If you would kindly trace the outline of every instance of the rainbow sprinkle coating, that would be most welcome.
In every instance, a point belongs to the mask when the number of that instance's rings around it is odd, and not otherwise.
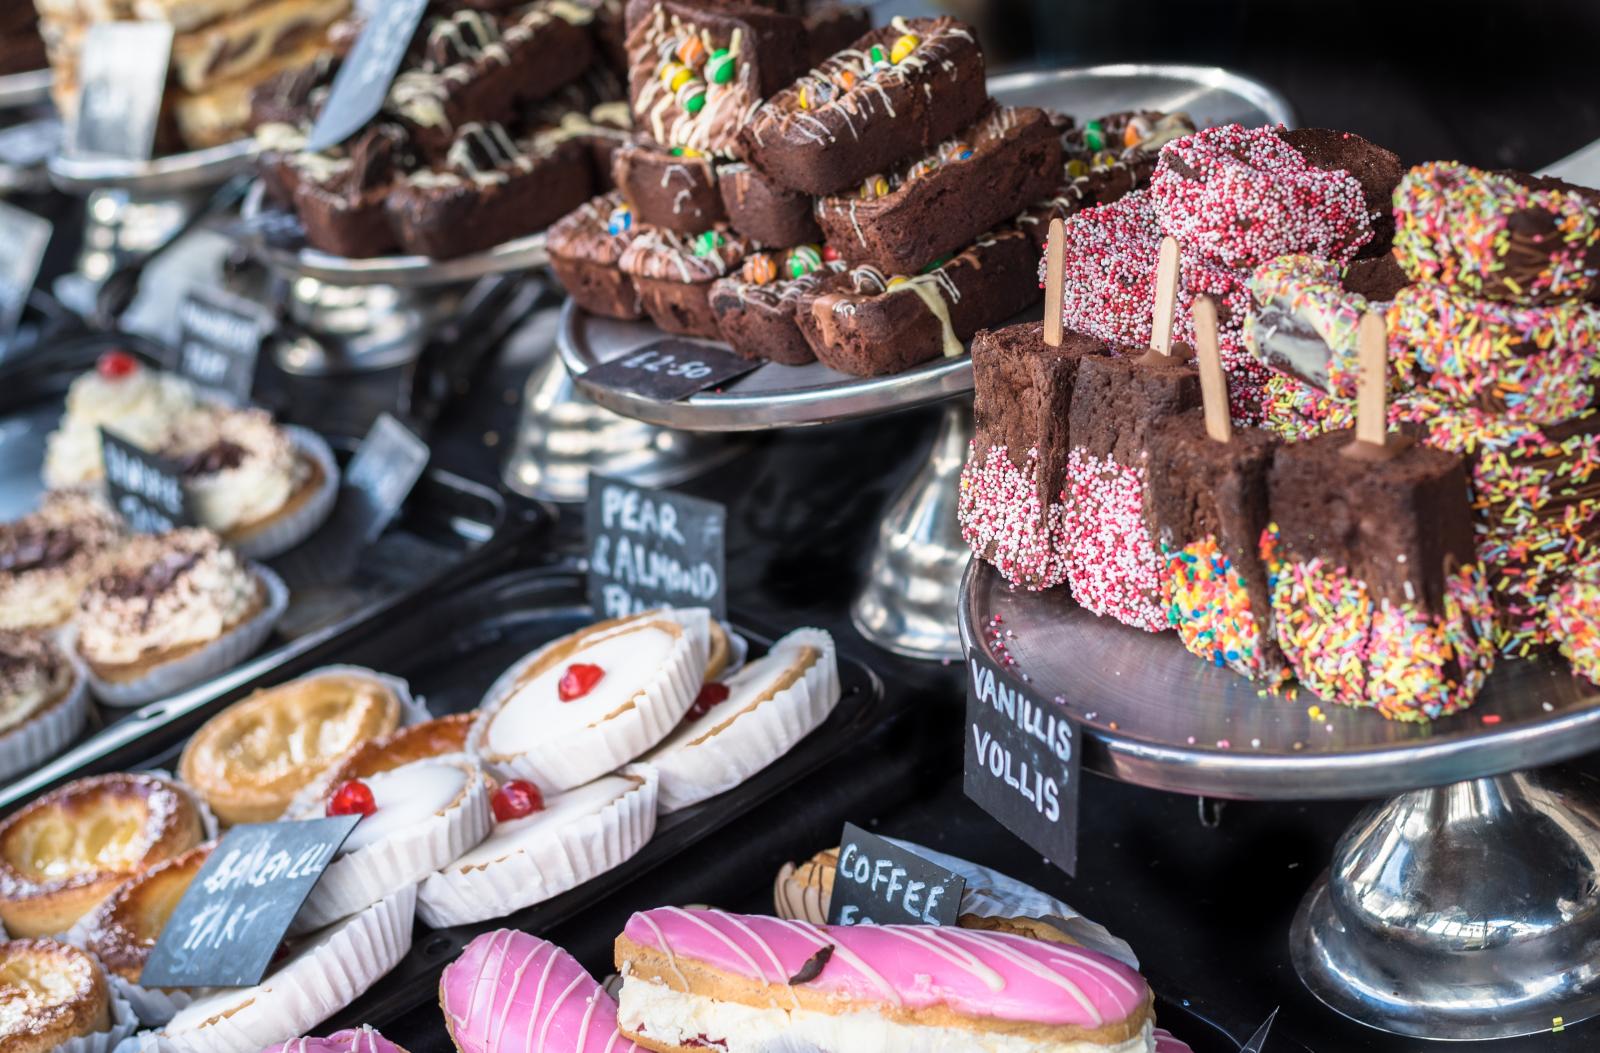
[[[1474,562],[1447,575],[1441,612],[1426,612],[1414,604],[1373,599],[1366,584],[1346,571],[1315,558],[1303,561],[1285,559],[1275,524],[1262,537],[1262,556],[1267,565],[1278,642],[1301,683],[1324,700],[1351,706],[1376,708],[1387,719],[1424,722],[1468,708],[1494,667],[1493,610],[1482,568]]]
[[[1438,161],[1416,166],[1404,176],[1392,197],[1397,225],[1393,251],[1399,264],[1415,280],[1436,283],[1462,295],[1531,304],[1583,298],[1600,283],[1600,219],[1594,206],[1579,195],[1558,189],[1534,189],[1508,177],[1454,162]],[[1547,223],[1526,221],[1530,215]],[[1519,212],[1525,219],[1513,224]]]
[[[1246,581],[1222,549],[1214,535],[1209,535],[1178,550],[1163,544],[1164,569],[1161,594],[1169,622],[1189,651],[1217,666],[1230,669],[1250,679],[1269,679],[1277,683],[1288,675],[1287,669],[1270,669],[1264,659],[1270,645],[1270,625],[1258,620],[1252,609]]]
[[[1070,547],[1067,577],[1075,602],[1089,611],[1150,632],[1161,632],[1168,628],[1168,616],[1160,599],[1162,558],[1150,535],[1144,512],[1145,474],[1144,467],[1124,465],[1110,457],[1098,458],[1080,446],[1071,449],[1067,471],[1066,529]]]
[[[1039,472],[1039,450],[1034,446],[1027,451],[1025,468],[1019,469],[1011,462],[1005,445],[989,447],[980,466],[975,443],[969,442],[968,457],[961,474],[957,511],[963,538],[977,556],[992,564],[1008,581],[1034,591],[1051,588],[1067,580],[1067,531],[1065,507],[1060,501],[1051,501],[1047,509],[1041,509],[1039,489],[1035,482]]]
[[[1274,372],[1264,384],[1263,405],[1264,427],[1290,442],[1303,441],[1327,431],[1352,427],[1354,422],[1354,401],[1326,394],[1320,390],[1284,374]]]
[[[1550,623],[1563,655],[1576,673],[1600,684],[1600,567],[1586,567],[1555,591],[1550,608]]]
[[[1162,232],[1176,238],[1186,251],[1233,269],[1249,268],[1288,253],[1306,253],[1347,262],[1373,235],[1360,183],[1346,171],[1316,168],[1269,126],[1249,128],[1233,124],[1209,128],[1170,142],[1164,148],[1149,190]]]
[[[1439,398],[1459,405],[1495,411],[1510,421],[1556,423],[1580,413],[1594,399],[1594,353],[1600,341],[1600,308],[1580,303],[1539,306],[1522,306],[1458,297],[1439,285],[1416,285],[1401,290],[1386,314],[1392,341],[1415,349],[1414,387],[1429,388]]]

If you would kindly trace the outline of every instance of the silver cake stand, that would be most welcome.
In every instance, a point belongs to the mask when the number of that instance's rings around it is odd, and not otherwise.
[[[852,619],[864,637],[893,652],[926,659],[954,658],[961,654],[958,632],[950,616],[967,551],[955,519],[958,478],[973,431],[970,401],[962,397],[973,389],[969,357],[936,361],[890,377],[854,378],[815,364],[799,367],[767,364],[719,389],[676,402],[661,402],[584,380],[585,371],[662,337],[654,326],[593,317],[569,303],[558,347],[581,392],[602,406],[641,421],[691,432],[736,432],[825,424],[945,401],[944,417],[926,462],[887,510],[870,564],[867,584],[852,606]],[[1186,110],[1199,125],[1293,123],[1293,112],[1284,97],[1260,83],[1216,67],[1126,64],[1008,74],[989,78],[990,93],[1005,104],[1042,106],[1084,117],[1129,109]]]
[[[1063,588],[1037,594],[1013,588],[989,565],[973,559],[962,581],[959,615],[962,640],[1013,672],[1037,697],[1062,703],[1085,734],[1084,765],[1114,778],[1167,791],[1234,799],[1287,800],[1392,797],[1368,808],[1339,840],[1330,868],[1310,890],[1291,927],[1291,959],[1307,987],[1331,1008],[1372,1027],[1418,1038],[1453,1040],[1504,1038],[1541,1032],[1600,1012],[1600,786],[1572,774],[1524,770],[1565,760],[1600,747],[1600,693],[1555,659],[1502,662],[1470,711],[1424,725],[1387,721],[1375,712],[1322,703],[1301,688],[1294,698],[1263,696],[1253,684],[1190,655],[1173,634],[1145,634],[1076,607]]]
[[[35,106],[49,101],[53,77],[51,70],[43,69],[0,76],[0,110]]]

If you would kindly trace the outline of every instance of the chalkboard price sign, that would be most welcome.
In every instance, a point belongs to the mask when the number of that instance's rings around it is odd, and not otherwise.
[[[80,95],[71,141],[72,155],[130,160],[148,160],[152,155],[166,81],[174,28],[162,22],[101,22],[88,27],[79,59]]]
[[[365,126],[381,109],[407,49],[427,8],[427,0],[387,0],[372,6],[361,34],[335,78],[327,100],[319,114],[308,139],[307,149],[317,153],[343,142]]]
[[[179,468],[170,460],[144,450],[102,427],[100,431],[102,455],[107,486],[112,503],[134,532],[159,533],[197,523]]]
[[[762,362],[741,357],[725,349],[681,340],[666,339],[599,364],[589,369],[585,375],[587,380],[611,389],[627,391],[665,402],[678,401],[754,370]]]
[[[829,924],[911,924],[956,926],[966,879],[934,864],[903,847],[846,822],[841,839],[839,857],[833,883],[828,916]]]
[[[589,556],[588,593],[593,610],[609,618],[627,616],[664,605],[708,607],[718,619],[726,617],[725,572],[725,508],[720,504],[668,491],[642,489],[618,480],[591,475],[584,518]]]
[[[390,414],[384,413],[377,418],[353,456],[344,476],[345,497],[353,502],[357,510],[350,532],[363,545],[373,542],[384,530],[403,504],[423,472],[429,459],[429,449],[425,443]]]
[[[975,648],[967,652],[968,691],[964,769],[964,793],[993,817],[1070,875],[1076,871],[1080,758],[1078,730],[1060,705],[1038,700],[1014,682]]]
[[[267,322],[255,305],[218,289],[200,287],[188,293],[180,303],[178,310],[179,339],[174,369],[202,386],[222,391],[242,403],[249,400],[254,381],[255,370]]]
[[[260,982],[303,903],[361,817],[350,815],[320,819],[235,826],[217,844],[177,905],[148,958],[139,982],[146,987],[252,986]]]
[[[4,252],[0,252],[0,358],[4,358],[4,348],[16,330],[34,284],[52,233],[52,224],[47,220],[15,206],[0,202],[0,245],[4,245]]]

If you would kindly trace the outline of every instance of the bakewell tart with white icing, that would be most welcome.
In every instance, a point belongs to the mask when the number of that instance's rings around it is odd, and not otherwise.
[[[56,627],[71,619],[84,586],[106,568],[125,538],[119,520],[104,501],[85,491],[59,491],[47,493],[37,511],[18,520],[0,525],[0,628],[18,629]]]
[[[616,1002],[566,950],[521,930],[503,929],[476,936],[440,975],[439,1000],[448,1033],[459,1053],[508,1053],[530,1036],[536,1040],[525,1045],[542,1053],[636,1053],[638,1046],[618,1035]]]
[[[65,931],[113,892],[124,880],[196,846],[205,837],[198,808],[180,788],[164,779],[144,774],[114,774],[81,779],[38,799],[0,822],[0,921],[12,936],[48,935]]]
[[[60,646],[46,634],[0,630],[0,779],[8,779],[35,766],[65,748],[82,727],[89,707],[78,673]]]
[[[485,840],[423,881],[419,894],[418,914],[433,927],[470,923],[505,915],[560,894],[622,864],[640,850],[654,834],[658,809],[658,773],[648,765],[631,766],[578,788],[546,796],[531,783],[517,779],[500,786],[492,800],[496,823]]]
[[[357,911],[403,887],[412,886],[480,843],[490,833],[492,783],[476,761],[460,753],[424,759],[332,786],[325,800],[311,802],[296,818],[357,814],[362,817],[309,895],[295,921],[298,930],[316,928]]]
[[[159,667],[193,653],[238,628],[265,609],[269,598],[266,584],[211,532],[200,528],[184,528],[161,534],[138,535],[129,541],[107,571],[89,585],[79,600],[77,650],[96,676],[113,683],[128,683]]]
[[[303,1035],[355,1000],[395,966],[412,944],[415,888],[408,887],[354,915],[296,941],[263,981],[255,987],[217,990],[195,1000],[158,1029],[141,1033],[120,1048],[120,1053],[258,1053],[266,1047]]]
[[[301,451],[264,409],[205,406],[188,413],[157,452],[178,464],[198,521],[233,543],[242,543],[305,506],[320,489],[325,479],[321,465]]]
[[[94,371],[75,378],[69,389],[64,416],[58,429],[48,437],[43,473],[47,487],[57,489],[95,484],[104,479],[99,430],[103,425],[133,445],[153,450],[164,442],[180,419],[196,405],[196,392],[192,384],[184,378],[147,367],[127,352],[109,351],[101,356]]]
[[[124,882],[92,914],[86,926],[83,942],[108,971],[133,984],[137,984],[150,953],[188,887],[209,856],[213,845],[206,843],[156,865]]]
[[[632,617],[602,622],[551,642],[514,665],[488,690],[468,739],[468,748],[498,776],[529,781],[550,792],[583,785],[636,759],[668,735],[688,710],[700,688],[708,661],[711,619],[704,608],[656,610]]]
[[[679,728],[644,759],[661,771],[661,808],[666,812],[683,808],[733,788],[778,759],[825,720],[841,698],[835,647],[830,634],[818,629],[800,629],[778,640],[765,656],[750,662],[725,680],[706,682]]]
[[[467,737],[475,717],[471,712],[435,718],[399,728],[386,734],[361,741],[343,753],[295,798],[297,807],[308,800],[325,800],[333,788],[348,781],[365,779],[418,761],[466,752]]]
[[[316,672],[255,693],[220,712],[199,729],[184,748],[178,767],[179,776],[200,795],[224,824],[271,821],[280,817],[297,794],[351,748],[394,731],[402,718],[401,702],[394,688],[382,679],[349,670]]]
[[[47,939],[21,939],[0,943],[0,1048],[9,1053],[49,1053],[69,1041],[109,1030],[112,1023],[109,991],[103,974],[88,953],[73,946]]]
[[[615,943],[615,960],[623,981],[619,1001],[619,1031],[656,1053],[689,1053],[710,1048],[739,1053],[769,1049],[777,1036],[796,1047],[825,1049],[833,1053],[918,1053],[931,1049],[1003,1049],[1011,1053],[1148,1053],[1154,1046],[1151,991],[1137,971],[1115,959],[1087,949],[1000,933],[921,926],[826,926],[709,910],[661,908],[635,914]]]

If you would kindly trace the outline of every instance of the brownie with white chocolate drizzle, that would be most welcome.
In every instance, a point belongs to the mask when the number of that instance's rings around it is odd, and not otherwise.
[[[639,222],[687,234],[699,233],[726,219],[711,158],[691,148],[663,148],[640,136],[624,144],[615,151],[612,160],[612,178]]]
[[[815,355],[797,323],[796,310],[802,296],[816,289],[827,276],[845,269],[845,263],[829,250],[820,250],[814,245],[801,245],[785,252],[755,252],[745,258],[738,274],[717,280],[712,286],[709,299],[722,336],[740,355],[788,365],[802,365],[815,360]]]
[[[708,298],[712,282],[733,272],[752,248],[750,241],[722,226],[689,238],[672,231],[648,228],[631,243],[620,259],[621,270],[632,277],[646,312],[659,327],[671,333],[717,339],[721,334]]]

